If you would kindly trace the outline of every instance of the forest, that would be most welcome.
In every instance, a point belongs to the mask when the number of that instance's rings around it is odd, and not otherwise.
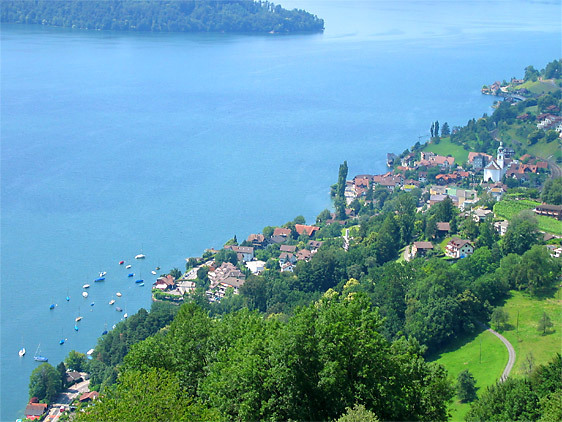
[[[1,22],[9,23],[38,24],[57,27],[99,30],[163,32],[218,32],[265,33],[321,32],[324,28],[324,21],[303,10],[287,10],[268,1],[240,0],[181,0],[168,2],[159,0],[27,0],[2,0]]]

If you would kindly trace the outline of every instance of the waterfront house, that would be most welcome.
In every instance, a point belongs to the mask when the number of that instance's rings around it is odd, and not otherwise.
[[[32,420],[36,420],[41,419],[46,412],[48,407],[48,405],[44,403],[33,403],[29,402],[24,412],[26,419]]]
[[[67,371],[65,377],[65,383],[68,387],[69,386],[78,382],[82,381],[83,379],[82,375],[79,372],[75,371]]]
[[[299,235],[305,234],[311,237],[313,236],[315,232],[319,230],[319,227],[315,226],[306,225],[300,224],[295,224],[295,229]]]
[[[469,240],[457,238],[451,239],[446,246],[445,254],[450,257],[455,258],[463,258],[470,255],[474,252],[474,247]]]
[[[161,291],[166,291],[173,290],[176,286],[176,282],[172,275],[168,275],[160,277],[153,284],[153,288],[155,288]]]
[[[433,246],[432,242],[422,241],[418,241],[413,243],[411,250],[410,256],[413,257],[422,257],[426,255],[428,251],[433,250],[434,246]]]

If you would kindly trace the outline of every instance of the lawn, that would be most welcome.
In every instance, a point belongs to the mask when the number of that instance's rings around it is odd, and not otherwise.
[[[435,144],[434,142],[428,144],[423,150],[426,151],[433,152],[439,155],[446,156],[450,155],[454,157],[457,164],[461,164],[466,162],[468,158],[469,151],[465,150],[461,145],[451,143],[449,137],[445,137],[440,140],[439,144]]]
[[[561,152],[561,143],[559,140],[555,140],[547,144],[543,138],[540,141],[533,145],[527,147],[527,151],[531,154],[538,157],[544,158],[548,158],[551,156],[560,156]]]
[[[501,333],[512,343],[516,353],[516,360],[512,374],[516,376],[523,376],[524,372],[521,366],[527,355],[531,352],[536,365],[549,363],[555,353],[561,352],[562,348],[562,288],[549,297],[536,299],[523,292],[513,291],[511,296],[502,308],[509,314],[509,329]],[[538,321],[544,312],[548,313],[554,326],[549,334],[543,336],[537,329]]]
[[[450,377],[455,383],[459,373],[467,368],[475,378],[479,396],[485,390],[487,386],[494,384],[500,377],[508,360],[508,354],[507,350],[501,341],[492,334],[486,331],[483,331],[476,335],[469,336],[459,340],[454,343],[439,355],[431,357],[429,360],[442,364],[448,371]],[[463,421],[466,414],[470,408],[470,404],[461,403],[455,395],[451,407],[452,421]]]
[[[524,83],[515,87],[517,89],[525,88],[531,92],[535,94],[539,94],[553,92],[559,90],[560,88],[556,86],[549,83],[538,81],[532,82],[534,81],[528,81]]]
[[[505,199],[496,203],[493,210],[496,216],[510,220],[521,211],[534,209],[536,205],[540,205],[539,202],[528,200],[521,200]],[[540,230],[550,233],[558,234],[562,235],[562,223],[559,221],[553,218],[545,216],[537,216],[538,226]]]

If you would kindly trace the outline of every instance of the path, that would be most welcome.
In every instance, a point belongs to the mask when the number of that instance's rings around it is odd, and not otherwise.
[[[516,354],[514,349],[510,342],[504,337],[500,334],[490,328],[486,329],[493,334],[501,340],[504,344],[508,350],[509,357],[508,362],[506,366],[500,379],[500,383],[506,381],[512,369],[515,362]]]
[[[86,380],[74,385],[60,393],[58,397],[56,398],[56,402],[52,404],[49,413],[45,419],[45,421],[52,422],[57,421],[61,414],[60,409],[62,405],[68,412],[69,404],[80,395],[84,393],[89,391],[90,380]]]

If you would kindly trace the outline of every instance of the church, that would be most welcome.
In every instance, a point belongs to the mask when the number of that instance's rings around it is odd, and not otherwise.
[[[492,181],[495,182],[500,182],[505,174],[508,168],[508,166],[511,160],[506,158],[506,152],[501,141],[500,142],[500,146],[498,147],[496,159],[491,161],[484,169],[484,174],[483,178],[484,182]]]

